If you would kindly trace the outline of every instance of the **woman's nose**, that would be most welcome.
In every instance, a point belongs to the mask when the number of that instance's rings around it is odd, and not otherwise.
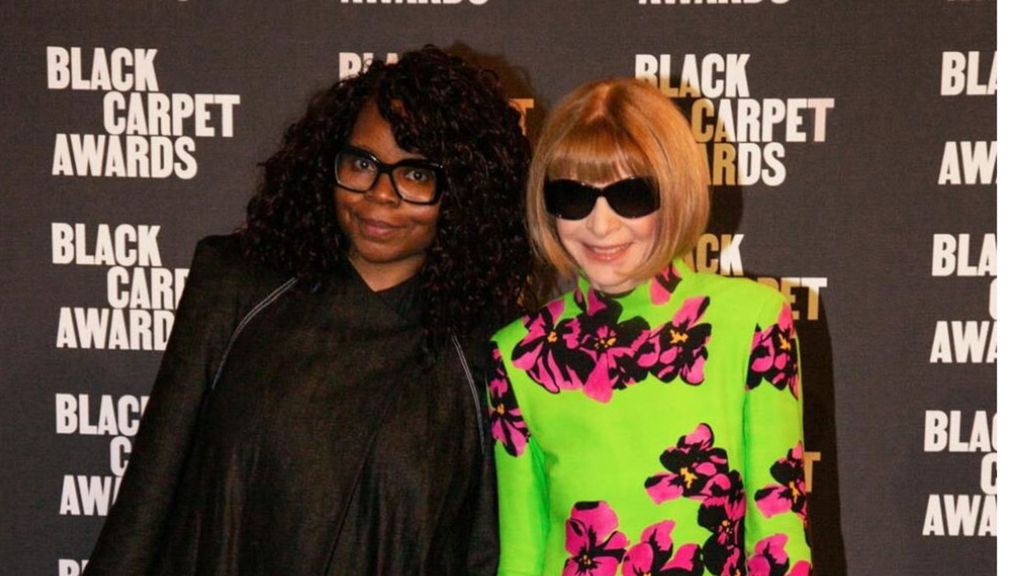
[[[621,223],[618,215],[610,206],[604,197],[599,197],[596,201],[595,205],[588,216],[586,224],[588,229],[594,234],[598,236],[605,236],[617,230]]]
[[[389,175],[382,172],[378,176],[374,186],[365,193],[374,201],[382,203],[397,204],[401,203],[401,197],[395,189]]]

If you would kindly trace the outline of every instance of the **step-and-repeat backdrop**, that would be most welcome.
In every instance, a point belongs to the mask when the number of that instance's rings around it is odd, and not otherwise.
[[[370,59],[387,59],[430,42],[497,70],[524,112],[526,132],[534,137],[553,103],[580,83],[607,76],[634,76],[649,81],[678,102],[709,153],[715,187],[714,223],[691,257],[696,269],[758,279],[790,297],[802,338],[806,397],[806,462],[816,569],[822,575],[995,574],[997,434],[996,103],[996,0],[528,0],[351,0],[230,2],[201,0],[4,1],[0,14],[1,53],[0,168],[3,306],[0,336],[0,574],[74,576],[79,574],[117,492],[198,238],[238,227],[264,160],[315,89],[360,70]]]

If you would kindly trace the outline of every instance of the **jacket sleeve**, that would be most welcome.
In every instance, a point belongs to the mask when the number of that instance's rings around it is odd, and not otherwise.
[[[474,398],[480,437],[480,473],[472,490],[468,505],[468,512],[466,522],[470,525],[468,543],[466,570],[467,576],[495,576],[499,553],[496,480],[492,445],[493,441],[487,424],[488,406],[483,385],[486,380],[487,364],[484,360],[489,351],[486,334],[480,333],[470,340],[473,344],[468,356],[474,388]]]
[[[482,460],[482,468],[479,480],[474,490],[471,502],[471,516],[468,520],[471,524],[468,546],[466,574],[473,576],[492,576],[496,573],[499,548],[497,530],[495,473],[493,456],[489,446]]]
[[[778,293],[758,312],[748,361],[744,413],[746,508],[745,550],[749,566],[768,571],[805,576],[811,572],[811,559],[807,536],[807,502],[804,479],[803,447],[803,393],[799,363],[799,347],[789,304]]]
[[[190,268],[190,273],[175,316],[175,322],[137,435],[133,442],[132,454],[116,500],[107,518],[84,573],[89,576],[146,574],[159,549],[163,527],[176,496],[177,483],[190,450],[193,430],[205,391],[215,372],[239,316],[238,290],[242,279],[225,271],[238,267],[239,253],[230,249],[230,238],[206,238],[197,246]]]
[[[509,576],[533,576],[542,573],[546,541],[550,530],[547,491],[543,453],[528,429],[517,401],[499,350],[496,345],[492,352],[492,362],[487,375],[491,432],[493,436],[498,487],[499,532],[501,548],[498,574]]]

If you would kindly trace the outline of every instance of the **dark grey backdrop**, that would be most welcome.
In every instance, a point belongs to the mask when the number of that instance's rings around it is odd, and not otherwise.
[[[3,300],[0,374],[0,574],[77,574],[103,521],[122,460],[119,452],[135,420],[134,404],[149,392],[160,351],[84,348],[75,315],[109,318],[104,335],[117,339],[117,320],[145,322],[168,315],[139,291],[153,283],[135,284],[137,311],[118,310],[108,295],[111,274],[162,275],[187,266],[196,240],[237,227],[257,176],[256,163],[271,154],[284,127],[299,115],[310,92],[339,77],[342,53],[383,55],[430,43],[458,50],[499,71],[514,98],[533,99],[526,126],[534,136],[547,110],[572,87],[597,77],[635,75],[637,54],[670,55],[668,86],[679,86],[685,55],[746,54],[745,76],[751,100],[823,98],[824,139],[813,142],[814,113],[802,112],[806,142],[790,141],[780,124],[769,143],[738,144],[733,132],[724,145],[761,150],[784,148],[782,182],[724,180],[716,190],[712,248],[731,235],[744,274],[818,286],[817,293],[793,288],[805,370],[807,449],[821,459],[813,464],[811,514],[816,572],[826,575],[995,574],[994,494],[994,430],[989,430],[996,413],[995,363],[988,351],[996,322],[989,301],[996,270],[986,270],[982,242],[996,231],[995,171],[996,101],[986,90],[995,63],[995,0],[834,1],[830,0],[663,1],[645,0],[457,0],[425,5],[352,1],[252,2],[82,0],[77,2],[4,2],[0,8],[1,82],[0,174]],[[81,49],[85,80],[92,75],[94,49],[157,50],[152,62],[160,93],[237,95],[231,137],[223,135],[221,106],[210,108],[214,137],[196,137],[194,120],[186,123],[178,145],[194,144],[195,177],[139,178],[85,175],[74,164],[74,146],[85,136],[111,138],[104,126],[104,90],[50,89],[47,75],[61,79],[60,67],[48,62],[48,47]],[[160,226],[156,239],[163,273],[135,263],[113,272],[109,264],[60,263],[63,251],[53,232],[59,223],[83,224],[82,255],[96,255],[101,228]],[[935,249],[938,234],[960,235],[960,274],[942,275],[943,251]],[[991,158],[993,163],[943,155],[949,141]],[[943,73],[943,60],[965,62],[964,72]],[[698,265],[712,265],[719,253],[698,254]],[[950,77],[979,88],[960,92]],[[72,168],[59,163],[65,141]],[[736,274],[736,252],[724,259]],[[808,305],[816,298],[819,308],[814,320]]]

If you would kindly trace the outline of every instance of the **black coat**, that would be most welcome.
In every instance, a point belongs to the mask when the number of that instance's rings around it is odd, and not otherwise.
[[[348,266],[310,288],[243,259],[236,236],[204,238],[197,248],[173,330],[120,490],[85,572],[87,576],[142,574],[176,575],[393,574],[494,574],[497,559],[493,467],[481,401],[484,393],[468,377],[471,366],[483,365],[481,342],[464,349],[453,339],[437,355],[424,352],[414,280],[378,295]]]

